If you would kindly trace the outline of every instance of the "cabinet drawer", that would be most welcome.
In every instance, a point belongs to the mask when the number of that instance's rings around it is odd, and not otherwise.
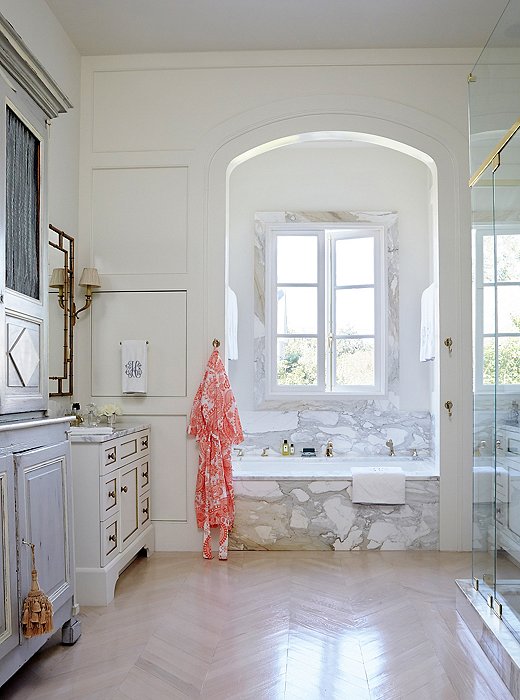
[[[140,454],[144,454],[149,452],[150,446],[150,434],[151,433],[148,432],[140,434],[139,439],[139,446]]]
[[[100,520],[102,521],[119,511],[119,502],[120,498],[119,485],[119,476],[117,470],[100,479]]]
[[[104,472],[108,472],[115,468],[117,464],[118,452],[118,447],[116,443],[112,443],[105,446],[103,450],[103,462]]]
[[[139,511],[140,527],[143,528],[150,522],[151,517],[150,498],[150,494],[149,492],[140,497],[139,507]]]
[[[139,491],[140,495],[149,489],[150,485],[150,463],[149,458],[145,458],[147,459],[140,460],[139,465],[138,471],[139,477]]]
[[[119,553],[119,535],[118,516],[114,515],[113,517],[101,524],[101,566],[103,567],[113,559]]]

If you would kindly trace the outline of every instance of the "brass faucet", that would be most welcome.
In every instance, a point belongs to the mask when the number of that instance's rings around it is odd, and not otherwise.
[[[261,455],[262,457],[266,457],[268,456],[269,446],[262,448],[262,452]]]
[[[392,439],[388,439],[385,444],[389,449],[389,456],[395,456],[395,453],[393,441]]]
[[[333,457],[333,445],[332,441],[329,440],[327,443],[325,451],[325,456],[328,457]]]

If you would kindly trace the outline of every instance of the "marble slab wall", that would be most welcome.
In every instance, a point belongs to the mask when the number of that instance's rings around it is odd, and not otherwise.
[[[236,515],[234,528],[230,535],[230,548],[237,550],[399,550],[414,549],[437,550],[439,546],[439,479],[435,477],[422,480],[408,479],[406,483],[406,505],[367,505],[353,504],[351,498],[352,479],[310,481],[286,480],[235,480]]]
[[[255,325],[254,361],[255,365],[254,390],[256,411],[242,412],[246,450],[255,451],[267,446],[278,452],[284,438],[294,443],[297,453],[303,447],[314,447],[321,453],[328,440],[332,440],[336,454],[378,454],[387,452],[386,441],[392,439],[397,451],[405,456],[415,449],[423,456],[433,457],[432,418],[430,412],[407,412],[399,410],[399,250],[397,212],[354,212],[350,211],[326,212],[281,211],[257,213],[255,217],[254,303]],[[385,227],[385,248],[387,287],[387,392],[385,397],[377,400],[358,398],[292,400],[288,397],[266,399],[265,344],[265,244],[268,226],[278,223],[297,223],[301,222],[362,223],[376,224]]]
[[[327,409],[319,410],[303,406],[298,410],[276,411],[243,411],[241,417],[245,439],[243,446],[246,452],[255,453],[268,446],[273,452],[278,453],[285,438],[294,444],[296,453],[300,454],[302,447],[315,447],[318,454],[323,453],[327,441],[332,441],[335,455],[366,455],[389,454],[385,442],[392,438],[396,455],[409,456],[414,448],[422,458],[431,456],[432,437],[431,432],[432,424],[430,412],[404,412],[375,401],[361,401],[347,407],[336,405],[335,410]]]

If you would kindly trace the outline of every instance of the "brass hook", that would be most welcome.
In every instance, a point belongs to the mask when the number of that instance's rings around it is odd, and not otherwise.
[[[453,414],[452,415],[453,404],[451,400],[449,400],[445,402],[444,406],[448,412],[449,419],[450,418],[451,418]]]
[[[220,341],[216,338],[215,337],[212,343],[213,346],[216,350],[219,346],[220,348]]]
[[[444,345],[446,346],[451,356],[452,352],[453,342],[451,337],[447,337],[444,341]]]

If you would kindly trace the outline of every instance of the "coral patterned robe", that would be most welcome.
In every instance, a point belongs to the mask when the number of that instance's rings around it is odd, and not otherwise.
[[[235,399],[222,361],[217,350],[214,350],[209,359],[203,379],[196,394],[191,413],[188,433],[195,436],[199,443],[199,466],[196,486],[195,503],[197,526],[204,529],[220,526],[229,531],[233,525],[235,512],[231,457],[232,446],[243,441],[243,434]]]

